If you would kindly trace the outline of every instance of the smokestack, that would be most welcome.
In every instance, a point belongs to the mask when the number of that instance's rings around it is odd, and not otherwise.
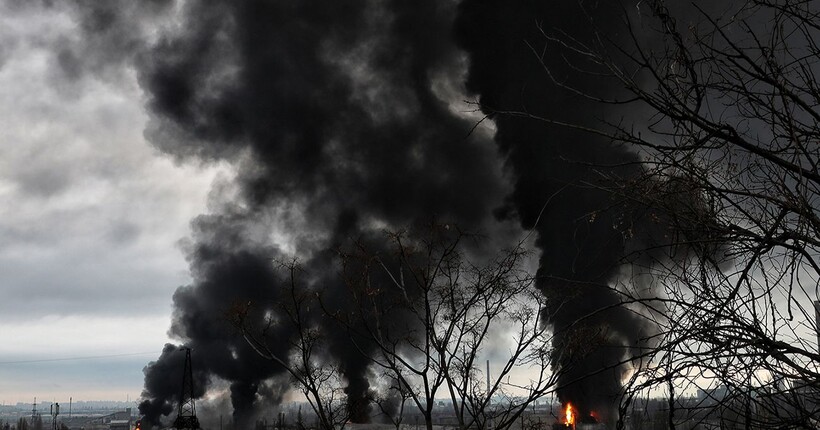
[[[491,389],[490,376],[490,360],[486,360],[486,374],[487,392],[489,396],[489,394]]]
[[[815,312],[816,324],[816,330],[818,342],[818,353],[820,353],[820,300],[815,300],[814,303]]]

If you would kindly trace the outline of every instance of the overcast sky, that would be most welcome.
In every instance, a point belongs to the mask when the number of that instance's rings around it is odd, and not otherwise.
[[[574,141],[507,118],[505,166],[517,174],[510,184],[489,129],[470,132],[474,120],[461,104],[461,62],[453,42],[427,49],[442,33],[414,30],[416,20],[439,30],[451,27],[445,18],[436,23],[422,13],[393,21],[375,18],[405,16],[417,5],[391,2],[396,11],[341,17],[368,24],[356,29],[329,13],[300,17],[324,31],[324,18],[334,22],[337,37],[315,37],[312,28],[295,25],[246,37],[219,14],[227,10],[261,30],[268,20],[223,1],[222,8],[190,7],[191,28],[158,49],[144,76],[154,94],[144,94],[133,67],[136,50],[158,34],[157,25],[174,25],[176,3],[124,0],[0,0],[0,403],[32,401],[136,400],[143,389],[143,366],[158,357],[169,337],[173,292],[192,281],[180,242],[192,236],[191,219],[209,211],[216,216],[201,219],[188,252],[200,284],[177,295],[183,317],[176,330],[224,355],[212,354],[211,374],[257,373],[242,383],[273,375],[248,365],[199,315],[216,315],[229,298],[250,296],[265,301],[271,291],[257,288],[270,280],[270,268],[250,257],[268,258],[276,248],[272,218],[293,211],[282,223],[314,255],[316,267],[324,268],[324,253],[360,225],[397,225],[428,214],[447,215],[476,226],[503,218],[516,236],[519,221],[539,231],[543,269],[561,279],[576,279],[576,260],[588,265],[577,272],[607,273],[617,260],[617,252],[599,252],[621,235],[604,217],[585,221],[584,251],[565,252],[575,238],[575,222],[599,213],[595,202],[608,205],[611,197],[587,186],[559,195],[566,185],[588,176],[596,162],[628,166],[639,159],[631,152],[591,142],[585,151],[576,151]],[[479,54],[509,47],[486,34],[473,34],[468,19],[461,30],[477,40],[462,44],[477,59],[471,92],[516,101],[527,71],[512,62],[533,63],[529,47],[497,67],[493,56]],[[547,116],[568,112],[569,123],[597,113],[539,96],[548,86],[526,86],[526,97]],[[233,173],[227,164],[196,164],[195,160],[231,160],[245,163],[242,186],[254,205],[219,205],[233,189],[211,185],[231,183]],[[640,324],[621,321],[625,334],[635,335]],[[606,295],[588,294],[579,300],[597,299],[605,309]],[[245,72],[235,86],[227,85],[237,68]],[[577,320],[577,312],[564,310],[565,321]],[[549,138],[557,142],[547,151],[539,144]],[[359,37],[369,49],[378,53],[359,52]],[[240,48],[246,51],[241,61],[230,56]],[[152,127],[145,102],[153,103]],[[152,130],[153,146],[146,141],[145,129]],[[402,198],[394,199],[396,186],[402,186]],[[259,160],[242,160],[254,150]],[[360,362],[357,351],[344,359]],[[284,2],[266,12],[275,15]],[[229,291],[235,278],[238,294]],[[227,27],[213,31],[213,22]],[[176,161],[156,148],[178,156]]]
[[[25,6],[26,1],[0,0],[0,215],[0,402],[30,402],[33,396],[49,400],[136,399],[142,388],[142,366],[158,355],[167,339],[173,290],[190,281],[184,256],[176,243],[189,234],[189,220],[206,209],[207,194],[213,179],[226,171],[216,166],[178,165],[149,145],[142,136],[147,118],[135,73],[124,63],[107,64],[104,73],[78,73],[70,77],[58,63],[79,36],[77,24],[65,10]]]

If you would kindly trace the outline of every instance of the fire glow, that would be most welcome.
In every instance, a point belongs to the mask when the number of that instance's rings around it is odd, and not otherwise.
[[[569,427],[573,427],[575,424],[575,412],[571,404],[572,403],[567,403],[567,404],[564,411],[564,424]]]

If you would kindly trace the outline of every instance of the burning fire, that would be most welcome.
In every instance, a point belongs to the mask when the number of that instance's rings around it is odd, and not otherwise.
[[[566,425],[569,426],[574,426],[575,424],[575,412],[571,404],[567,403],[565,408],[564,415],[564,420]]]

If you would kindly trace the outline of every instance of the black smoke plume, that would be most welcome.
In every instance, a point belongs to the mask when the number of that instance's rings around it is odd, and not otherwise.
[[[467,89],[477,96],[481,109],[493,119],[498,131],[494,137],[513,174],[514,189],[505,206],[495,213],[502,218],[517,218],[524,228],[537,231],[537,246],[541,252],[536,284],[549,301],[543,315],[554,330],[553,370],[560,372],[557,391],[562,403],[571,402],[583,417],[594,411],[602,419],[613,419],[623,379],[629,357],[641,346],[650,329],[642,318],[622,306],[619,294],[610,286],[619,268],[625,263],[626,237],[624,223],[634,228],[630,241],[651,240],[640,219],[624,219],[624,215],[637,213],[637,208],[618,206],[620,198],[612,192],[612,179],[626,181],[638,178],[642,172],[639,158],[627,148],[556,123],[590,126],[607,117],[607,107],[584,97],[581,92],[603,98],[616,96],[617,85],[595,72],[600,71],[592,62],[553,42],[544,35],[557,36],[593,47],[595,31],[607,38],[617,37],[614,31],[624,12],[619,2],[527,1],[466,0],[460,4],[457,25],[457,41],[470,55]],[[532,117],[548,119],[553,122],[534,121]]]
[[[604,178],[634,179],[642,175],[639,159],[626,149],[581,133],[504,112],[513,111],[580,125],[608,114],[599,106],[554,85],[543,71],[547,65],[555,80],[602,96],[611,93],[610,81],[583,72],[584,58],[568,58],[549,47],[542,33],[560,29],[584,42],[592,20],[606,33],[622,11],[615,2],[601,2],[587,10],[577,1],[487,0],[441,1],[216,0],[179,2],[176,9],[163,0],[123,8],[125,16],[101,2],[77,2],[91,44],[112,40],[115,49],[66,49],[59,61],[66,74],[97,68],[106,61],[134,61],[151,118],[145,134],[154,146],[180,161],[229,162],[236,168],[236,180],[214,186],[210,212],[192,221],[193,235],[186,248],[194,283],[176,290],[171,334],[193,350],[199,395],[217,378],[229,382],[236,428],[247,428],[256,405],[270,395],[263,382],[284,373],[282,368],[259,357],[230,327],[224,316],[231,304],[264,304],[279,301],[283,280],[271,262],[298,256],[313,285],[322,285],[341,311],[349,305],[339,273],[337,247],[380,231],[438,219],[456,223],[466,231],[500,232],[499,221],[510,221],[536,231],[539,250],[538,286],[550,302],[544,313],[556,333],[554,356],[561,400],[573,402],[583,412],[612,413],[620,388],[624,361],[648,330],[642,320],[619,305],[619,297],[609,286],[624,258],[623,214],[636,208],[609,210],[614,198]],[[353,421],[365,422],[370,416],[368,367],[345,333],[336,333],[326,351],[342,368]],[[145,368],[145,400],[139,408],[152,424],[171,412],[177,393],[170,385],[181,378],[181,360],[168,345],[158,360]],[[465,85],[495,125],[494,143],[460,99]],[[175,14],[155,37],[140,24],[160,13]],[[270,336],[286,339],[293,334],[281,323]],[[254,321],[265,318],[264,307],[250,307]]]
[[[193,221],[194,233],[187,251],[194,282],[175,292],[172,334],[190,348],[204,372],[230,383],[235,425],[242,429],[260,396],[259,384],[284,370],[256,356],[222,318],[229,303],[275,303],[281,281],[271,262],[295,253],[312,281],[338,297],[326,300],[343,309],[349,304],[339,277],[338,246],[381,230],[441,219],[474,231],[492,229],[490,211],[501,203],[505,186],[497,153],[486,132],[470,133],[476,123],[451,106],[465,58],[451,39],[454,4],[437,1],[224,1],[185,3],[181,12],[180,23],[136,61],[152,118],[146,132],[153,145],[181,160],[230,161],[238,168],[235,184],[214,189],[212,213]],[[342,369],[352,421],[365,422],[370,417],[368,368],[346,333],[337,333],[327,349]],[[156,364],[146,368],[146,397],[150,405],[170,401],[165,394],[151,389],[154,380],[163,377]],[[282,324],[280,340],[290,335]]]
[[[160,424],[158,417],[165,415],[169,415],[176,409],[182,394],[182,377],[184,369],[184,353],[180,354],[180,347],[172,344],[166,344],[158,360],[150,363],[146,366],[145,371],[156,376],[150,380],[146,380],[145,391],[155,393],[153,397],[144,399],[139,405],[140,413],[144,416],[143,420],[146,428]],[[208,387],[208,374],[195,366],[193,366],[193,384],[195,397],[203,397]]]

